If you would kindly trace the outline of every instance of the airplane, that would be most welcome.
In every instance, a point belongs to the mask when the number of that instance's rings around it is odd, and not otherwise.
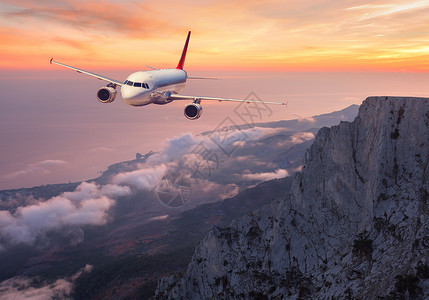
[[[217,79],[212,78],[187,76],[187,71],[183,70],[191,32],[189,30],[186,40],[178,65],[175,69],[159,69],[152,67],[146,66],[154,70],[144,71],[139,71],[132,74],[123,82],[77,68],[55,61],[51,58],[50,62],[76,71],[96,78],[108,82],[106,86],[99,89],[97,93],[98,100],[102,103],[110,103],[114,101],[117,95],[116,87],[120,86],[122,98],[125,103],[132,106],[144,106],[150,104],[164,105],[177,100],[191,100],[192,102],[186,105],[184,110],[184,114],[187,119],[192,120],[200,118],[202,111],[201,100],[229,101],[234,102],[259,103],[279,105],[286,105],[286,103],[280,102],[269,102],[254,100],[210,97],[193,96],[181,95],[180,93],[184,88],[188,79]]]

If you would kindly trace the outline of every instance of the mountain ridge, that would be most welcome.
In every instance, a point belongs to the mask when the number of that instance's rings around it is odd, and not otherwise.
[[[429,274],[428,270],[429,242],[429,100],[424,98],[398,97],[368,97],[361,106],[354,122],[342,122],[337,126],[320,129],[313,143],[305,156],[302,172],[297,173],[289,196],[225,226],[215,226],[199,244],[183,277],[168,277],[160,280],[155,299],[213,298],[234,299],[282,299],[286,297],[312,299],[342,298],[357,299],[424,299],[429,297]]]

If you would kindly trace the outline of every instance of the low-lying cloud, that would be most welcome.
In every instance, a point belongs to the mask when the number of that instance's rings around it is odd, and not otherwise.
[[[311,132],[300,132],[291,136],[290,141],[294,145],[303,143],[307,141],[313,140],[315,137],[315,135]]]
[[[283,169],[279,169],[273,172],[258,173],[252,174],[244,174],[242,177],[247,180],[256,180],[265,181],[274,179],[283,178],[289,176],[289,174],[287,170]]]
[[[14,278],[7,280],[0,283],[0,298],[5,300],[26,299],[36,300],[55,299],[71,299],[70,295],[73,286],[72,282],[68,281],[64,279],[60,279],[50,284],[38,287],[34,286],[31,279],[23,278]]]
[[[92,271],[93,267],[91,265],[87,265],[69,278],[59,279],[51,283],[46,282],[41,284],[36,278],[16,277],[0,282],[0,298],[4,300],[27,299],[35,300],[56,299],[72,299],[71,294],[73,286],[73,282],[83,273],[88,273]]]
[[[165,164],[161,164],[153,167],[140,169],[134,171],[121,173],[117,175],[113,178],[113,182],[117,184],[123,184],[136,187],[136,188],[146,190],[153,190],[156,186],[159,181],[161,181],[167,170],[167,166]]]
[[[15,212],[5,211],[0,211],[0,248],[6,248],[7,245],[26,244],[34,244],[38,239],[43,238],[51,231],[58,231],[70,227],[79,227],[85,225],[103,225],[108,221],[109,217],[108,212],[114,205],[116,201],[110,197],[125,196],[131,192],[129,187],[109,184],[101,187],[93,183],[82,182],[73,192],[67,192],[43,202],[28,206],[18,207]]]

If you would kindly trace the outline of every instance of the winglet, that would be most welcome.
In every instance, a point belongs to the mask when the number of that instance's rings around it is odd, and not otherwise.
[[[189,31],[188,34],[183,51],[179,62],[176,68],[177,69],[183,69],[184,64],[186,56],[188,45],[190,37],[191,31]]]
[[[50,64],[52,64],[53,58],[53,56],[50,60]]]

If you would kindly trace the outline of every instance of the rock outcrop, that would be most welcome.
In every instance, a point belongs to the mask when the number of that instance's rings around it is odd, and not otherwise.
[[[365,299],[429,298],[429,99],[396,97],[370,97],[363,102],[358,115],[352,123],[342,122],[337,126],[321,129],[305,156],[302,171],[296,176],[289,196],[232,223],[228,227],[215,226],[197,247],[186,273],[181,277],[164,278],[159,283],[155,298],[162,299]]]

